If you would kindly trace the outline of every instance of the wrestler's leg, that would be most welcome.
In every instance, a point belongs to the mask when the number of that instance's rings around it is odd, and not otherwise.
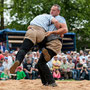
[[[20,49],[17,54],[16,56],[16,60],[12,67],[10,69],[10,73],[14,74],[15,73],[15,69],[21,64],[24,58],[24,56],[28,53],[26,52],[30,52],[29,51],[34,45],[34,43],[29,39],[25,39],[21,47],[20,48]]]
[[[38,62],[38,67],[40,68],[40,72],[44,75],[40,76],[45,78],[44,79],[49,85],[55,86],[56,86],[55,81],[51,73],[49,68],[48,67],[46,63],[51,60],[52,57],[56,55],[56,53],[49,49],[43,49],[44,51],[43,50],[42,53]],[[46,60],[45,56],[47,55],[43,55],[45,54],[43,52],[46,51],[44,52],[48,51],[47,52],[46,54],[50,54],[49,55],[50,57]],[[41,77],[42,83],[43,81],[43,80]],[[47,62],[47,60],[48,60],[48,61]],[[53,84],[54,85],[52,85],[52,84]]]

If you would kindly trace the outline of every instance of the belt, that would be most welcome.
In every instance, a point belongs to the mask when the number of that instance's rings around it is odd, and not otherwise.
[[[38,28],[41,29],[39,28],[44,29],[42,30],[46,32],[46,30],[42,27],[35,25],[30,25],[30,29],[34,28]]]
[[[47,37],[47,42],[58,39],[59,40],[62,42],[62,38],[61,40],[60,36],[51,35]]]

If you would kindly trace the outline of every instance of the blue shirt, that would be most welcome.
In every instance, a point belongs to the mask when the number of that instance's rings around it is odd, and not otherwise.
[[[0,50],[4,52],[5,52],[5,46],[1,46],[0,44]]]
[[[66,25],[66,20],[63,18],[65,17],[63,17],[59,15],[54,18],[59,21],[61,23],[65,23]],[[49,26],[49,30],[47,31],[53,31],[57,30],[57,29],[54,24],[52,24]],[[60,38],[60,35],[53,34],[49,35],[53,38]]]
[[[0,71],[4,71],[4,66],[2,66],[4,65],[0,66]]]
[[[66,20],[63,18],[65,17],[63,17],[59,15],[54,18],[59,21],[61,23],[65,23],[66,25]],[[54,24],[51,24],[49,27],[49,31],[53,31],[57,30],[57,29]]]
[[[39,26],[43,28],[44,28],[47,32],[50,24],[51,26],[51,21],[53,17],[53,16],[46,14],[41,14],[43,15],[39,15],[34,18],[30,23],[30,25],[35,25]]]

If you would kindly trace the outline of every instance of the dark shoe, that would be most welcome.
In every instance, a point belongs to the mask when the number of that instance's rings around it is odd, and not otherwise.
[[[51,83],[53,84],[49,84],[49,86],[56,87],[58,85],[55,83]]]
[[[84,80],[84,76],[83,78],[81,75],[80,80]]]
[[[19,61],[15,61],[15,62],[10,69],[10,73],[13,74],[14,74],[16,69],[20,64],[20,62]]]
[[[48,83],[46,83],[42,85],[46,86],[50,86],[49,85]]]
[[[44,55],[45,60],[48,61],[52,58],[51,57],[48,52],[47,49],[43,49],[42,52]]]

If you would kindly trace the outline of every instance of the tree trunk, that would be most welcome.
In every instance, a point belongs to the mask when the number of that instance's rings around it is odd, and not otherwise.
[[[1,0],[1,5],[2,9],[1,14],[1,28],[0,29],[4,29],[4,0]]]

